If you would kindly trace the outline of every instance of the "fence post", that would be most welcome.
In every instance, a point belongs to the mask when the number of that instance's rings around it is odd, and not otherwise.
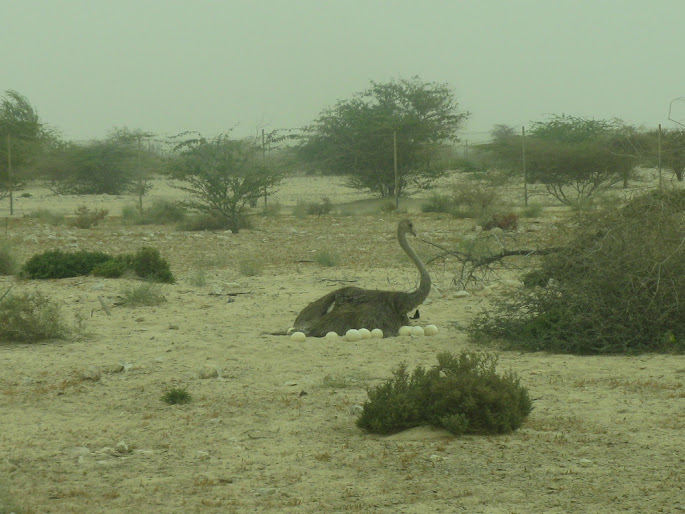
[[[661,160],[661,144],[662,130],[662,126],[660,123],[658,126],[658,165],[659,185],[659,189],[663,189],[662,165]]]
[[[522,163],[524,186],[524,204],[527,208],[528,204],[527,178],[526,164],[525,143],[525,128],[526,127],[522,126]]]

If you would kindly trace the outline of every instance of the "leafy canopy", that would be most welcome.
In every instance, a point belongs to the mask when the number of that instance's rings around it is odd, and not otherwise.
[[[188,208],[223,219],[229,229],[237,233],[244,224],[248,204],[269,193],[269,189],[281,181],[281,175],[265,165],[260,147],[252,140],[230,138],[228,134],[223,134],[211,139],[207,139],[201,136],[181,142],[176,146],[177,156],[172,171],[172,177],[183,181],[178,188],[190,194],[192,199],[184,203]]]
[[[351,98],[324,109],[314,123],[306,128],[300,153],[303,158],[326,173],[346,175],[352,187],[370,191],[385,197],[395,195],[393,133],[397,136],[398,194],[409,186],[423,187],[442,174],[443,170],[431,168],[431,159],[443,145],[457,141],[456,132],[469,114],[460,110],[449,85],[421,81],[417,76],[409,80],[402,80],[385,83],[372,82],[370,87]]]

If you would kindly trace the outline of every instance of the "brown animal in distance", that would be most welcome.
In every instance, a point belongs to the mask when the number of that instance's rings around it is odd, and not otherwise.
[[[338,289],[307,305],[296,318],[293,330],[302,332],[311,337],[322,337],[331,331],[343,336],[350,329],[365,328],[369,329],[380,328],[386,337],[397,335],[400,327],[409,324],[408,313],[423,303],[429,293],[431,286],[431,279],[424,265],[407,240],[406,233],[416,236],[413,224],[410,220],[403,220],[398,224],[397,235],[399,244],[420,272],[420,284],[416,290],[409,292],[371,290],[355,287],[345,287]]]

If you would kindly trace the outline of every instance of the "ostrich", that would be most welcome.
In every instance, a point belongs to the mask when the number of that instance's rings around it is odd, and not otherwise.
[[[413,224],[410,220],[404,220],[399,223],[397,234],[399,244],[420,272],[420,284],[416,290],[409,292],[371,290],[354,287],[344,287],[336,290],[307,305],[296,318],[293,330],[304,332],[307,336],[321,337],[332,331],[343,335],[349,329],[380,328],[386,336],[396,336],[400,327],[409,324],[407,313],[420,305],[428,296],[431,286],[431,279],[424,265],[406,239],[407,232],[416,236]]]

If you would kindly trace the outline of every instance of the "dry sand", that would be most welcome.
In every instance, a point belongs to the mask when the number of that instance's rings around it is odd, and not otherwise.
[[[20,259],[51,248],[132,252],[144,245],[155,246],[170,262],[178,283],[162,288],[168,301],[157,307],[132,308],[115,305],[124,288],[137,284],[135,280],[85,277],[55,281],[22,281],[0,276],[0,291],[42,291],[60,304],[65,318],[83,317],[88,337],[37,344],[0,345],[0,512],[10,512],[10,505],[25,512],[459,512],[675,512],[684,510],[685,356],[593,357],[501,352],[500,370],[514,369],[535,400],[532,415],[517,433],[495,437],[458,437],[425,426],[383,438],[357,429],[352,407],[365,402],[366,388],[387,379],[399,363],[433,365],[437,352],[471,349],[462,328],[492,297],[516,286],[511,275],[465,298],[454,297],[454,263],[437,263],[430,268],[437,286],[421,310],[420,324],[436,323],[441,333],[432,337],[399,337],[350,343],[309,338],[304,344],[263,333],[288,329],[299,310],[310,301],[348,281],[363,287],[404,290],[415,287],[418,276],[393,239],[399,214],[309,217],[256,217],[254,229],[238,233],[184,233],[165,226],[124,227],[115,217],[90,230],[45,225],[38,221],[14,216],[5,227]],[[450,246],[471,229],[471,222],[442,216],[411,213],[422,238]],[[41,207],[71,213],[77,205],[107,207],[114,216],[129,198],[55,198],[37,193],[18,201],[20,213]],[[159,399],[171,387],[186,387],[194,399],[189,405],[169,406]],[[523,225],[520,237],[544,240],[553,222],[546,220]],[[340,265],[327,269],[309,260],[322,248],[339,254]],[[241,274],[247,260],[261,270],[255,277]],[[436,249],[416,241],[421,256],[435,255]],[[197,286],[199,272],[205,272],[206,286]],[[102,311],[98,296],[109,306],[111,316]]]

